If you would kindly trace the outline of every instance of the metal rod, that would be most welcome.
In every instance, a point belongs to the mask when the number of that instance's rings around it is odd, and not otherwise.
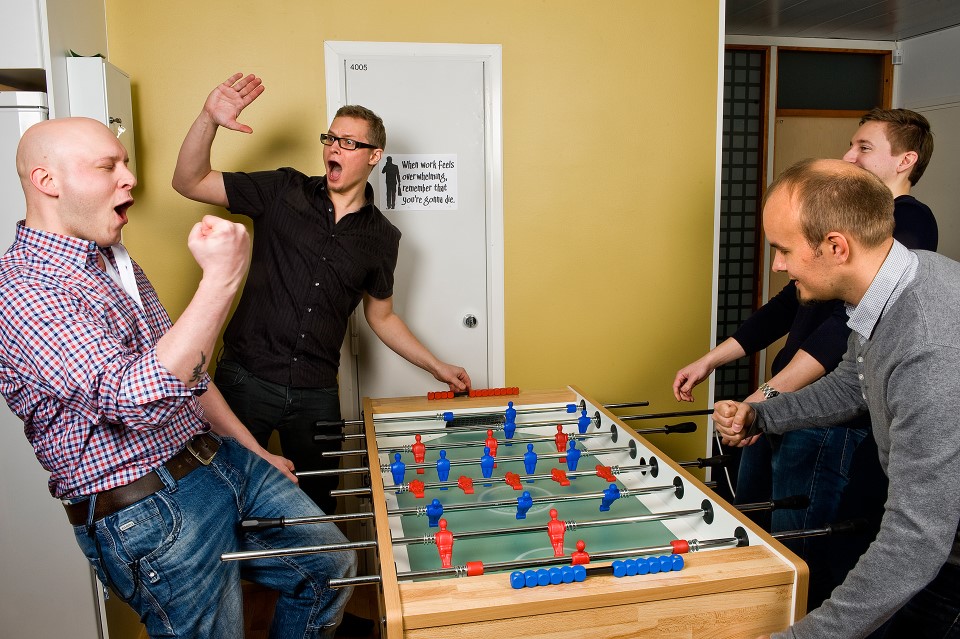
[[[708,511],[701,509],[655,513],[644,515],[579,522],[570,520],[564,522],[566,531],[605,525],[611,525],[629,523],[642,523],[696,516],[702,516]],[[454,540],[459,539],[507,534],[548,531],[548,525],[539,525],[537,526],[522,526],[509,529],[505,528],[474,531],[454,532]],[[436,543],[433,535],[397,538],[392,540],[392,545],[432,544]]]
[[[436,433],[458,433],[481,432],[489,430],[496,432],[500,432],[506,429],[503,423],[498,424],[487,424],[471,426],[447,426],[441,431],[437,429]],[[539,427],[544,426],[577,424],[577,419],[560,419],[558,420],[545,420],[526,422],[518,422],[514,423],[515,428]],[[388,437],[392,437],[411,436],[419,434],[424,434],[422,430],[396,430],[392,431],[377,432],[377,436],[381,438]],[[590,418],[592,423],[599,427],[599,417]]]
[[[633,407],[643,407],[649,405],[649,401],[637,401],[635,402],[604,404],[604,408],[609,409],[617,409]]]
[[[561,557],[535,558],[502,562],[496,562],[483,565],[484,571],[501,571],[555,565],[567,565],[570,559]],[[614,551],[590,553],[591,562],[626,557],[645,555],[654,555],[674,552],[673,545],[667,545],[652,546]],[[462,577],[467,575],[466,565],[443,569],[439,569],[403,572],[397,574],[398,579],[410,579],[423,577],[446,576]],[[740,540],[736,538],[722,538],[713,540],[700,541],[696,540],[688,540],[689,552],[696,552],[709,548],[734,547],[740,545]],[[331,579],[330,587],[336,587]]]
[[[699,410],[674,412],[651,414],[619,416],[619,420],[626,421],[634,420],[655,419],[672,417],[709,415],[715,412],[713,408]]]
[[[505,507],[517,508],[517,499],[485,502],[479,502],[467,504],[453,504],[444,506],[444,512]],[[602,499],[606,495],[602,492],[592,492],[555,496],[536,497],[532,499],[532,504],[561,502],[594,499]],[[621,489],[619,494],[621,498],[641,495],[652,494],[657,492],[676,491],[678,487],[674,485],[662,485],[636,489]],[[423,516],[427,515],[425,506],[391,509],[387,510],[388,516],[401,515],[412,515]]]
[[[378,547],[376,540],[366,542],[350,542],[342,544],[336,544],[256,551],[240,551],[224,553],[220,556],[221,561],[234,561],[314,554],[326,552],[334,552],[364,550]]]
[[[372,519],[374,516],[372,512],[361,512],[359,513],[348,513],[336,515],[330,515],[299,517],[263,518],[250,518],[241,521],[239,525],[242,531],[267,529],[267,528],[314,524],[344,522]]]
[[[623,466],[610,466],[611,474],[616,475],[626,472],[646,472],[660,467],[651,464]],[[469,478],[473,484],[490,484],[505,481],[505,477],[492,477],[490,478]],[[459,481],[425,483],[423,488],[458,487]],[[385,491],[393,491],[399,493],[410,491],[410,483],[383,486]],[[548,474],[520,475],[521,481],[530,482],[541,479],[553,479],[552,475]],[[596,470],[585,470],[583,471],[568,471],[564,473],[567,477],[576,477],[596,475]]]

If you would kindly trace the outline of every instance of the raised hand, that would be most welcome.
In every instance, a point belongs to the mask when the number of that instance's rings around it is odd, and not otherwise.
[[[209,95],[204,104],[204,110],[215,123],[222,127],[245,133],[252,133],[252,128],[244,124],[239,123],[237,119],[244,108],[254,101],[265,89],[261,79],[251,74],[245,76],[241,73],[236,73],[214,89]]]

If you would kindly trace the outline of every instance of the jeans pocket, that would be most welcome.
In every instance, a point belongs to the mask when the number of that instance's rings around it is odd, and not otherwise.
[[[247,380],[249,373],[245,368],[235,361],[225,359],[221,359],[217,366],[214,377],[214,383],[221,389],[228,389],[241,385]]]
[[[117,541],[118,553],[123,560],[129,563],[145,559],[152,559],[161,556],[174,542],[181,524],[179,511],[172,501],[168,500],[161,491],[108,517],[105,521]]]

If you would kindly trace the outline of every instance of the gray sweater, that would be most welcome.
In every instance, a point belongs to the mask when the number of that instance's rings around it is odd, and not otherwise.
[[[822,606],[773,639],[863,637],[880,625],[935,577],[946,561],[960,565],[960,547],[957,543],[960,526],[960,264],[940,255],[917,250],[920,264],[915,278],[882,314],[870,338],[861,345],[857,332],[851,334],[845,359],[832,373],[805,388],[755,405],[760,430],[778,434],[809,426],[839,424],[869,409],[881,464],[891,481],[879,535],[852,571]]]

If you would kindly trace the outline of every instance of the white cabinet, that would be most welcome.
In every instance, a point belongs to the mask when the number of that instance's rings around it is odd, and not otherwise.
[[[136,166],[133,114],[130,80],[127,74],[102,58],[98,57],[67,57],[67,79],[70,115],[88,117],[101,121],[112,129],[127,150],[130,159],[129,166],[135,177],[137,173]]]
[[[2,20],[0,20],[0,69],[45,69],[42,41],[40,6],[37,0],[3,0]]]

